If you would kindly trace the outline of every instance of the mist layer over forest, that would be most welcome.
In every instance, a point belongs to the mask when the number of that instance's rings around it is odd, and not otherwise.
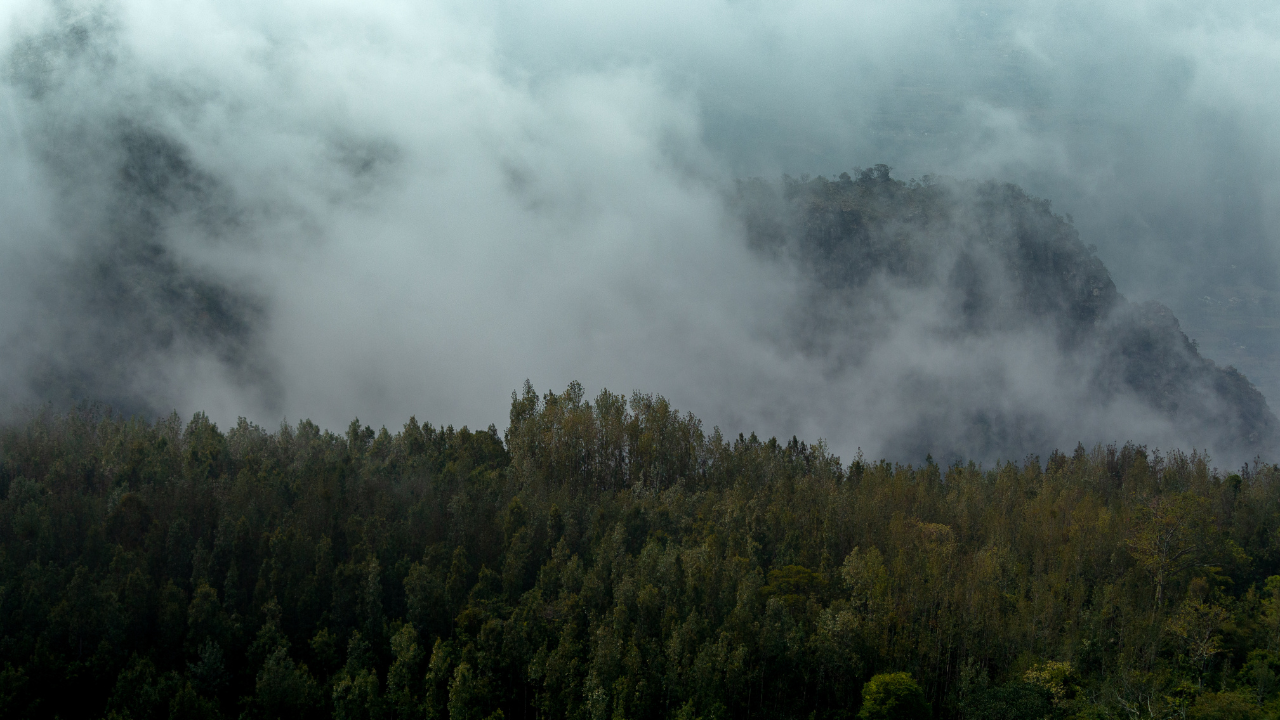
[[[26,407],[96,401],[148,417],[202,409],[220,422],[306,417],[341,428],[355,415],[377,427],[416,414],[482,427],[505,415],[505,392],[522,384],[657,389],[726,432],[825,438],[840,455],[1005,459],[1103,441],[1207,449],[1224,465],[1271,452],[1275,422],[1262,396],[1280,393],[1274,362],[1276,113],[1268,89],[1276,75],[1276,10],[1264,4],[1206,8],[1155,2],[1126,6],[966,2],[828,4],[710,3],[661,4],[615,13],[568,3],[283,3],[267,8],[238,3],[50,2],[15,2],[1,20],[0,179],[5,222],[0,272],[0,416],[18,417]],[[784,173],[830,177],[884,161],[906,193],[863,233],[815,185],[778,182]],[[908,218],[925,174],[957,178],[928,184],[949,196],[945,220]],[[1055,272],[1065,262],[1101,284],[1036,305]],[[1036,218],[1033,241],[983,226],[1011,213]],[[905,233],[906,256],[864,254]],[[1036,246],[1067,254],[1021,257],[1001,249]],[[991,192],[1013,204],[987,213]]]
[[[1280,395],[1280,10],[1274,2],[915,0],[662,0],[629,6],[561,0],[280,0],[9,0],[0,11],[0,708],[4,717],[211,718],[876,718],[878,677],[910,691],[916,720],[1280,717],[1280,465],[1280,425],[1266,400]]]

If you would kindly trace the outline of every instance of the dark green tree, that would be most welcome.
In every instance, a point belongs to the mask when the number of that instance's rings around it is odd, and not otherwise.
[[[919,684],[906,672],[876,674],[864,684],[862,691],[862,705],[857,717],[861,720],[928,720],[931,716],[930,706]]]

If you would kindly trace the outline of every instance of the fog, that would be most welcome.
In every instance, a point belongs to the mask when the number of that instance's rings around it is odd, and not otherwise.
[[[936,332],[945,298],[889,286],[856,309],[881,340],[854,356],[796,332],[812,307],[813,283],[801,267],[752,250],[730,199],[736,178],[836,173],[885,162],[903,179],[928,173],[1014,181],[1069,216],[1127,298],[1168,304],[1208,358],[1238,367],[1269,397],[1280,397],[1276,303],[1280,12],[1270,4],[882,2],[658,2],[628,9],[576,2],[183,2],[55,3],[18,0],[0,18],[4,63],[0,109],[0,410],[94,399],[140,414],[206,411],[224,427],[242,415],[267,425],[307,417],[336,431],[353,419],[394,429],[411,415],[430,422],[504,427],[510,392],[528,379],[540,390],[559,390],[576,378],[589,390],[654,391],[725,431],[826,439],[835,451],[915,461],[922,448],[902,441],[926,416],[961,419],[977,395],[1042,428],[1033,438],[1009,437],[997,456],[1124,440],[1189,448],[1210,443],[1122,396],[1100,406],[1074,386],[1079,374],[1044,336],[1024,328],[982,341],[944,342]]]

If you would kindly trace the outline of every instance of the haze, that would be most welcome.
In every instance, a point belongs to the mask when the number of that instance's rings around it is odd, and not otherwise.
[[[844,457],[894,451],[894,428],[911,427],[922,408],[893,391],[908,369],[957,388],[995,373],[1014,404],[1063,403],[1054,442],[1198,444],[1124,403],[1105,409],[1072,406],[1068,386],[1053,378],[1053,351],[1025,337],[983,347],[940,346],[923,335],[933,307],[914,296],[898,302],[893,337],[869,362],[843,367],[795,342],[796,315],[807,307],[808,281],[794,266],[753,253],[729,201],[736,178],[838,173],[885,162],[903,179],[928,173],[1016,182],[1069,216],[1127,298],[1168,304],[1207,357],[1240,368],[1269,399],[1280,398],[1276,280],[1280,231],[1280,11],[1273,3],[829,2],[653,2],[636,8],[572,2],[186,2],[49,3],[22,0],[4,12],[0,124],[0,411],[97,399],[131,413],[207,412],[224,428],[242,415],[267,425],[305,417],[337,430],[352,420],[396,428],[411,415],[435,423],[505,426],[510,392],[528,379],[540,390],[561,390],[574,378],[594,390],[658,392],[722,430],[825,440]],[[1005,455],[1044,450],[1012,444]]]

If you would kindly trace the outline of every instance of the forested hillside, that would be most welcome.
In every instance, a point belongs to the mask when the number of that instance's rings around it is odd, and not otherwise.
[[[780,189],[757,179],[739,183],[737,199],[753,248],[769,257],[794,264],[809,281],[809,300],[794,324],[793,341],[805,354],[825,359],[836,376],[843,368],[859,368],[864,381],[889,386],[892,399],[882,414],[906,418],[882,445],[891,456],[921,458],[928,452],[954,459],[1010,457],[1097,435],[1097,431],[1132,433],[1159,425],[1166,431],[1147,430],[1153,441],[1211,448],[1216,454],[1244,460],[1280,450],[1277,420],[1263,397],[1240,372],[1203,357],[1169,309],[1155,302],[1131,303],[1120,295],[1105,265],[1082,240],[1069,219],[1013,184],[932,178],[907,182],[892,178],[889,167],[882,165],[836,178],[785,178]],[[890,369],[866,370],[890,347]],[[1029,367],[1044,370],[1027,380]]]
[[[4,717],[635,718],[843,718],[860,713],[864,683],[877,673],[908,673],[923,689],[928,711],[938,718],[1271,717],[1280,705],[1280,469],[1258,464],[1224,476],[1205,457],[1128,445],[1076,449],[997,466],[841,462],[818,443],[723,437],[656,396],[601,394],[590,402],[576,383],[560,394],[515,393],[505,434],[409,423],[395,434],[353,423],[344,437],[305,422],[270,432],[244,421],[223,432],[202,415],[149,423],[92,412],[41,416],[5,429],[0,439],[0,709]],[[910,679],[894,674],[867,691],[873,700]]]

